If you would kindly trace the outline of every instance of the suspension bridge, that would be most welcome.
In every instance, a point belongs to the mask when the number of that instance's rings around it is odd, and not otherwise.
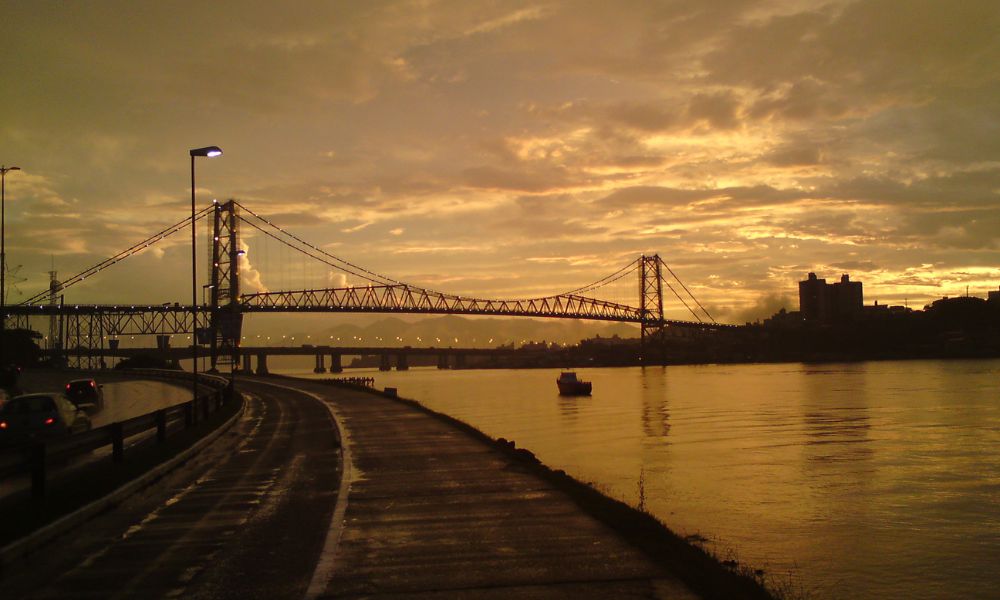
[[[191,218],[181,221],[114,255],[21,302],[7,307],[5,317],[14,326],[26,327],[31,317],[51,317],[53,335],[63,348],[82,348],[91,351],[106,338],[141,335],[195,334],[196,343],[208,345],[212,364],[238,364],[243,316],[252,313],[375,313],[506,316],[607,321],[639,324],[643,343],[671,328],[709,330],[736,327],[718,323],[659,255],[640,256],[611,274],[589,284],[560,294],[524,299],[487,299],[442,292],[390,278],[334,255],[283,228],[235,200],[216,202],[196,213],[194,221],[211,221],[210,282],[203,287],[211,291],[211,299],[200,305],[166,304],[159,305],[123,303],[79,304],[65,302],[66,291],[191,226]],[[240,266],[244,252],[239,232],[245,227],[305,258],[351,277],[360,284],[340,287],[242,293]],[[618,302],[599,298],[601,290],[609,286],[633,281],[634,301]],[[665,294],[669,294],[683,305],[691,319],[668,319],[664,312]]]

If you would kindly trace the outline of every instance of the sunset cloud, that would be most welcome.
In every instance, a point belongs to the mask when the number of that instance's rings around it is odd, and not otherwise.
[[[642,253],[659,253],[704,301],[731,320],[749,319],[794,300],[796,282],[810,271],[861,278],[868,297],[919,306],[943,295],[996,289],[1000,275],[1000,44],[1000,7],[994,1],[874,0],[708,2],[449,2],[298,3],[292,8],[264,3],[34,3],[4,14],[0,40],[9,62],[0,104],[0,161],[23,167],[7,177],[8,262],[22,265],[23,289],[45,289],[53,260],[60,274],[76,273],[190,214],[189,148],[218,143],[226,155],[197,165],[198,203],[234,198],[309,242],[353,263],[399,280],[482,297],[546,295],[598,280]],[[163,242],[133,269],[158,264],[161,282],[137,290],[129,267],[103,274],[106,284],[71,288],[75,300],[184,301],[190,234],[182,232]],[[340,281],[327,264],[308,265],[245,225],[254,254],[246,285],[259,289]],[[199,228],[199,264],[207,265],[208,230]]]

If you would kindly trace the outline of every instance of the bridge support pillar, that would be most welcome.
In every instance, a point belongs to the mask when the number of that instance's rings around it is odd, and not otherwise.
[[[391,371],[390,356],[386,353],[380,354],[380,362],[379,371]]]
[[[268,375],[269,373],[267,365],[267,357],[266,353],[257,353],[257,364],[256,375]]]
[[[240,353],[240,372],[243,374],[249,375],[253,373],[251,362],[251,356],[246,353]]]
[[[322,354],[315,354],[315,362],[314,373],[326,373],[325,362],[325,356]]]
[[[455,354],[455,368],[460,369],[465,368],[466,358],[465,354]]]
[[[447,353],[438,353],[437,369],[449,369],[449,358]]]
[[[397,371],[404,371],[409,369],[408,364],[407,355],[404,353],[398,353],[396,357],[396,363]]]
[[[330,362],[329,373],[343,373],[343,368],[341,362],[341,355],[337,353],[330,353]]]

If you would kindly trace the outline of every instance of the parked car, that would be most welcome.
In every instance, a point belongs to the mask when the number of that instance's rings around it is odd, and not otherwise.
[[[0,409],[0,444],[9,445],[21,443],[35,439],[43,439],[63,437],[77,432],[88,431],[92,426],[89,416],[59,393],[35,393],[17,396],[7,401]]]
[[[103,386],[99,384],[93,379],[78,379],[73,380],[66,384],[65,393],[66,397],[77,407],[89,411],[97,411],[103,409],[104,405],[103,392]]]

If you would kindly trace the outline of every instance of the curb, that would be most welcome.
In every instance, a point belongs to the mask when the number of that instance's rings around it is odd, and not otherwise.
[[[246,406],[246,401],[241,399],[241,407],[225,422],[176,456],[154,467],[142,475],[126,483],[104,496],[9,544],[0,549],[0,570],[64,533],[80,525],[121,502],[126,498],[150,484],[189,459],[228,430],[243,416]]]

